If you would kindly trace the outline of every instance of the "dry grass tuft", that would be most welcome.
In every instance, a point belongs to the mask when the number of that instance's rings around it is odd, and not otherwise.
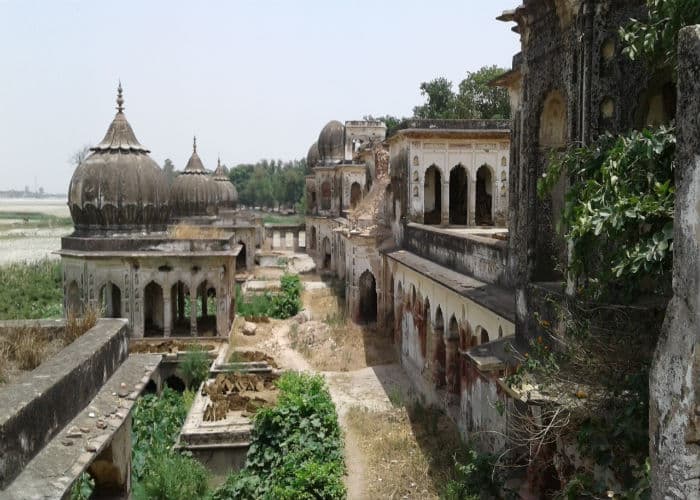
[[[48,344],[48,340],[40,328],[36,327],[22,327],[9,330],[7,334],[0,339],[0,359],[5,366],[12,362],[21,370],[32,370],[38,366],[43,360],[46,350]]]
[[[226,233],[224,229],[207,226],[200,226],[183,224],[179,224],[170,229],[170,236],[175,239],[213,239],[226,237]]]
[[[456,428],[444,415],[415,405],[410,411],[403,407],[381,412],[371,411],[357,407],[350,408],[347,415],[347,421],[354,434],[358,437],[359,445],[367,459],[366,466],[366,493],[369,498],[399,498],[438,499],[442,489],[453,475],[455,457],[461,458],[465,451]]]
[[[64,341],[65,345],[68,345],[84,334],[94,326],[101,315],[99,309],[95,307],[91,307],[86,309],[83,314],[79,316],[72,312],[69,312],[66,321],[64,333]]]

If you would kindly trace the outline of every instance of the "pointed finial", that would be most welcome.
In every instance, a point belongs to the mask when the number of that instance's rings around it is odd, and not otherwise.
[[[220,157],[217,157],[217,167],[220,167],[221,165],[220,161]]]
[[[196,152],[197,148],[196,136],[194,136],[193,139],[193,152],[197,153]]]
[[[119,113],[122,113],[124,109],[123,105],[124,103],[123,92],[122,87],[120,79],[119,82],[117,92],[117,109]]]

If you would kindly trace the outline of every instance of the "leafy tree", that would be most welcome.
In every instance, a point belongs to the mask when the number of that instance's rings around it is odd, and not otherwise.
[[[301,200],[305,192],[305,176],[307,172],[306,160],[297,160],[284,162],[280,160],[262,160],[255,164],[241,164],[229,169],[229,177],[236,186],[239,193],[240,202],[246,205],[271,207],[284,206],[292,208]]]
[[[459,85],[459,92],[456,97],[455,104],[455,117],[463,119],[506,119],[510,117],[510,105],[507,89],[488,86],[490,82],[507,71],[494,65],[492,66],[485,66],[475,72],[467,72],[467,76]]]
[[[676,68],[676,52],[679,32],[682,27],[696,24],[700,24],[700,2],[696,0],[647,0],[648,18],[644,20],[633,19],[629,25],[620,29],[620,35],[625,45],[623,51],[633,60],[641,58],[646,59],[652,69],[660,69],[665,67]]]
[[[369,121],[378,120],[384,122],[387,128],[386,132],[386,136],[389,137],[393,135],[400,127],[402,123],[408,119],[406,118],[399,118],[391,115],[387,115],[376,117],[369,115],[364,115],[363,120]]]
[[[168,184],[171,186],[176,176],[173,162],[169,159],[165,159],[163,166],[163,171],[165,172]]]
[[[452,82],[443,77],[438,77],[428,82],[424,82],[420,84],[421,95],[426,96],[427,102],[423,105],[414,107],[414,117],[428,119],[444,119],[455,118],[455,109],[456,97],[452,89]]]

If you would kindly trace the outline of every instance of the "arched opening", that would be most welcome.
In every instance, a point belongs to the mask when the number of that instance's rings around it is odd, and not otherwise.
[[[498,339],[503,338],[503,331],[501,326],[499,326],[498,335]]]
[[[312,226],[310,232],[310,241],[308,242],[310,250],[316,250],[317,244],[317,232],[315,226]]]
[[[203,281],[197,289],[197,300],[198,304],[197,313],[197,332],[198,336],[216,336],[216,291],[215,287],[206,281]]]
[[[432,165],[426,170],[424,182],[424,224],[437,225],[441,223],[441,215],[442,207],[441,190],[442,184],[440,170],[434,165]]]
[[[468,204],[467,202],[468,190],[468,178],[466,169],[461,165],[457,165],[450,171],[449,186],[449,223],[456,225],[467,225]]]
[[[484,165],[477,170],[476,181],[476,193],[475,220],[477,225],[493,225],[492,209],[493,191],[493,177],[488,166]]]
[[[239,253],[236,258],[236,270],[247,270],[247,249],[245,243],[239,239],[238,244],[241,245],[241,249]]]
[[[332,249],[330,241],[328,237],[323,238],[323,262],[322,269],[327,270],[331,270],[332,256]]]
[[[386,301],[387,307],[385,316],[386,320],[385,321],[387,326],[391,325],[394,319],[394,303],[395,299],[394,282],[394,278],[392,274],[389,283],[389,293],[388,297]]]
[[[80,295],[80,290],[78,285],[76,281],[71,281],[68,286],[66,292],[66,298],[65,305],[67,314],[76,315],[80,315],[82,312],[82,303]]]
[[[110,281],[101,287],[99,295],[100,307],[103,317],[108,318],[121,318],[121,292],[119,288]]]
[[[170,388],[176,391],[181,393],[185,391],[186,387],[185,383],[181,378],[176,375],[172,375],[165,380],[165,385]]]
[[[190,335],[190,321],[189,316],[186,312],[186,306],[189,302],[189,287],[180,280],[171,287],[171,317],[173,320],[172,335],[177,336],[186,336]]]
[[[311,213],[315,212],[316,208],[317,201],[317,197],[315,189],[309,189],[307,193],[308,198],[309,202],[308,211]]]
[[[437,389],[445,386],[445,356],[446,354],[444,336],[444,323],[443,314],[441,309],[438,305],[434,326],[433,343],[434,343],[433,356],[433,363],[434,367],[433,374],[433,381]]]
[[[484,344],[489,342],[489,335],[488,331],[484,328],[478,325],[477,330],[477,334],[479,335],[480,343],[480,344]]]
[[[331,183],[328,181],[324,181],[321,186],[321,210],[331,210]]]
[[[359,281],[359,286],[360,302],[359,306],[360,316],[361,323],[376,323],[377,317],[377,298],[376,281],[374,276],[368,269],[361,274]]]
[[[350,195],[350,208],[355,209],[357,205],[362,199],[362,188],[358,182],[353,182],[351,186]]]
[[[144,336],[163,336],[164,332],[164,312],[163,291],[160,285],[152,281],[144,288],[144,304],[143,308],[144,320]]]
[[[157,385],[151,378],[144,389],[144,394],[156,394],[157,392]]]
[[[565,98],[558,90],[552,90],[545,99],[540,117],[538,138],[540,147],[543,151],[543,155],[546,159],[551,154],[546,150],[562,150],[566,147],[567,137],[567,111]],[[552,229],[558,226],[564,206],[564,201],[567,188],[567,176],[565,172],[551,190]]]

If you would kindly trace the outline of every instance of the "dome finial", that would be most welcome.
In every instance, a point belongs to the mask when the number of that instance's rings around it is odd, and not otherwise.
[[[124,103],[123,92],[122,88],[121,81],[119,80],[117,92],[117,109],[118,113],[122,113],[124,109],[123,105]]]
[[[193,138],[193,152],[195,152],[196,154],[197,148],[196,134]]]
[[[217,168],[221,166],[220,157],[221,156],[217,157]]]

